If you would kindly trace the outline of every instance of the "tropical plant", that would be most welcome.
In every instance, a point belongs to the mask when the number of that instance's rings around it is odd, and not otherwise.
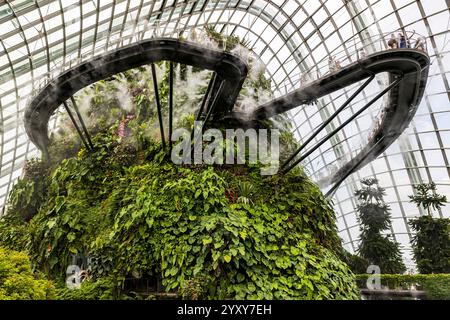
[[[416,263],[420,272],[425,274],[434,273],[450,273],[450,219],[439,218],[433,218],[427,215],[411,220],[409,223],[415,233],[411,242]]]
[[[62,288],[58,289],[57,292],[58,299],[65,300],[110,300],[118,298],[116,289],[117,285],[114,280],[114,279],[107,277],[94,281],[89,280],[81,282],[80,288],[76,289]],[[126,296],[122,296],[121,298],[126,299]]]
[[[359,202],[357,209],[359,213],[359,220],[361,223],[361,241],[357,253],[371,264],[379,266],[383,273],[403,273],[405,269],[398,243],[393,240],[388,236],[382,235],[383,231],[389,229],[391,225],[389,209],[389,206],[384,203],[383,198],[386,190],[378,185],[378,180],[374,178],[369,178],[361,181],[363,187],[359,190],[355,192],[355,196],[358,198]]]
[[[414,186],[416,193],[415,195],[410,195],[411,202],[415,203],[418,207],[422,206],[426,210],[429,215],[431,215],[431,209],[438,210],[443,206],[444,206],[447,201],[446,196],[437,194],[437,188],[435,182],[425,183]]]
[[[415,233],[411,241],[415,260],[418,268],[421,273],[437,273],[450,272],[450,219],[434,218],[431,209],[438,210],[447,202],[446,196],[438,194],[436,184],[432,182],[420,184],[414,187],[416,194],[408,196],[414,204],[415,203],[418,207],[422,206],[429,215],[410,220],[409,223]]]
[[[253,203],[251,199],[254,191],[254,187],[253,186],[250,182],[246,181],[243,181],[238,183],[238,197],[237,202],[240,203],[248,204]]]
[[[29,221],[38,211],[47,191],[48,183],[47,177],[48,165],[43,162],[43,161],[35,159],[30,159],[25,164],[23,178],[19,179],[15,187],[9,196],[7,204],[7,214],[12,213],[16,216],[20,216],[25,221]],[[22,192],[23,190],[27,190],[27,192]]]

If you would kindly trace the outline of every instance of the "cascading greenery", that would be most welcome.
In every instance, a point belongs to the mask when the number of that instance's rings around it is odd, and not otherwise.
[[[261,178],[258,166],[220,167],[182,167],[171,164],[157,143],[150,143],[145,150],[145,159],[142,163],[137,159],[126,167],[121,165],[117,138],[112,131],[94,136],[97,149],[91,153],[80,152],[79,156],[64,160],[49,172],[48,191],[38,213],[27,225],[28,239],[26,248],[39,269],[58,281],[64,281],[66,269],[73,254],[82,254],[92,258],[91,273],[93,280],[111,279],[112,286],[117,290],[124,278],[136,273],[146,276],[159,275],[166,291],[176,290],[183,294],[189,293],[192,286],[199,288],[195,296],[203,298],[276,299],[334,299],[357,298],[353,276],[346,265],[337,258],[340,245],[336,231],[333,211],[317,186],[299,170],[283,177]],[[240,195],[243,189],[256,191]],[[245,197],[248,201],[238,201],[239,197]],[[230,197],[234,192],[238,197]]]
[[[156,126],[152,94],[139,89],[135,69],[95,85],[90,89],[88,117],[93,121],[89,121],[95,150],[88,152],[77,143],[71,129],[64,138],[53,139],[51,152],[52,163],[45,165],[38,161],[29,166],[27,173],[12,190],[6,217],[0,220],[0,245],[23,250],[29,254],[36,269],[43,272],[61,287],[65,285],[66,271],[75,256],[86,256],[89,261],[88,275],[80,290],[58,290],[61,299],[119,299],[128,297],[123,285],[126,278],[159,279],[165,291],[174,292],[187,299],[357,299],[359,295],[352,272],[340,258],[342,248],[336,230],[334,212],[318,187],[299,168],[286,175],[264,177],[260,175],[260,165],[219,166],[175,166],[155,136],[149,133],[149,128]],[[110,93],[115,92],[118,79],[127,82],[133,105],[132,110],[123,110]],[[192,128],[194,116],[189,114],[179,120],[175,127]],[[271,86],[261,74],[255,81],[247,81],[246,86]],[[281,150],[287,150],[294,138],[284,131]],[[227,50],[240,42],[232,38],[227,45]],[[161,87],[163,102],[165,98],[165,76]],[[181,66],[182,74],[187,70]]]

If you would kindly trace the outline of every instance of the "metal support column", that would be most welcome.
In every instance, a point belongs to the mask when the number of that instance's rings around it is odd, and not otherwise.
[[[308,138],[306,142],[305,142],[295,151],[293,155],[282,164],[281,169],[283,169],[302,151],[318,134],[330,124],[332,120],[334,120],[337,116],[339,114],[362,92],[370,83],[374,79],[375,75],[373,74],[341,107],[332,115]]]
[[[287,173],[295,167],[302,161],[310,155],[322,145],[331,138],[344,128],[352,121],[356,118],[371,106],[385,94],[393,88],[398,85],[403,78],[403,75],[395,81],[380,93],[368,103],[337,128],[331,132],[320,141],[310,150],[303,155],[297,160],[288,167],[282,170],[283,173]]]
[[[80,129],[75,119],[66,102],[64,100],[63,105],[71,120],[75,128],[81,139],[87,150],[90,150],[90,146],[89,145],[86,141],[81,130]]]
[[[162,109],[159,94],[157,81],[155,65],[153,62],[151,65],[151,67],[153,84],[154,88],[155,100],[157,108],[159,124],[160,126],[160,130],[162,145],[165,150],[165,146],[166,148],[164,130],[162,116]]]
[[[94,147],[88,131],[86,126],[80,113],[77,105],[75,100],[72,95],[70,98],[70,99],[75,110],[78,118],[80,122],[84,133],[87,141],[89,145],[91,150],[95,148]]]
[[[170,62],[169,77],[169,134],[169,153],[171,153],[172,147],[172,142],[173,122],[173,81],[174,83],[173,74],[174,70],[173,66],[173,62]]]

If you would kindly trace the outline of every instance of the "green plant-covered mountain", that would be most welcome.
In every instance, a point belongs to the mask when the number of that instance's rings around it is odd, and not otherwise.
[[[60,129],[51,136],[50,162],[32,161],[26,166],[24,176],[15,186],[10,195],[7,214],[0,222],[0,245],[24,250],[30,255],[36,270],[43,272],[62,288],[66,286],[67,268],[75,263],[85,270],[81,289],[59,289],[60,298],[68,299],[117,299],[139,296],[139,288],[125,286],[129,278],[153,281],[161,286],[161,291],[190,299],[356,299],[358,295],[354,277],[346,264],[339,259],[342,251],[336,228],[334,212],[318,187],[298,168],[287,175],[265,177],[260,175],[260,165],[176,165],[171,162],[169,153],[161,146],[153,92],[147,67],[131,70],[95,84],[76,97],[96,148],[91,152],[82,147],[67,117],[60,117]],[[177,127],[192,129],[195,109],[207,87],[206,72],[176,64],[175,118]],[[244,109],[256,101],[263,91],[268,92],[271,84],[264,78],[264,70],[253,70],[245,84],[238,104]],[[276,126],[284,130],[281,136],[281,157],[285,157],[295,145],[284,117],[279,117],[276,123],[264,123],[266,127]],[[165,63],[158,65],[162,104],[167,105],[167,73]],[[225,50],[230,51],[240,43],[234,38],[227,42]],[[210,36],[224,46],[220,35],[209,30]]]
[[[46,272],[49,277],[62,282],[73,255],[80,254],[90,258],[90,281],[108,279],[117,294],[124,278],[136,274],[142,277],[159,276],[166,291],[175,290],[189,298],[312,298],[326,298],[330,299],[357,298],[352,275],[348,268],[337,256],[341,247],[336,232],[333,212],[320,190],[299,169],[284,177],[261,178],[258,167],[241,166],[235,167],[184,167],[173,165],[155,142],[144,150],[131,152],[120,143],[112,131],[94,136],[97,149],[91,153],[80,152],[78,156],[63,160],[60,164],[45,171],[41,179],[47,182],[45,195],[38,195],[40,203],[37,213],[29,222],[20,219],[21,210],[28,207],[27,199],[34,198],[34,188],[22,188],[20,183],[11,193],[25,200],[14,206],[15,212],[10,211],[1,227],[1,241],[9,246],[27,249],[38,269]],[[245,193],[246,202],[239,201],[243,189],[252,191]],[[32,185],[36,182],[25,176],[24,181]],[[128,163],[124,166],[125,156]]]

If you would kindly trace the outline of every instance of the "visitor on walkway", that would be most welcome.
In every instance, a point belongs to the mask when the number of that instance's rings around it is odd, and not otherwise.
[[[398,49],[399,46],[397,38],[396,39],[395,34],[391,34],[391,38],[388,42],[388,45],[390,49]]]
[[[341,66],[341,62],[335,58],[337,57],[335,56],[333,57],[328,59],[329,70],[331,73],[336,71],[342,68]]]
[[[399,33],[399,47],[402,48],[407,48],[407,43],[406,38],[404,34]]]
[[[334,62],[332,57],[329,57],[328,62],[330,74],[331,73],[333,72],[336,71],[336,66]]]
[[[358,53],[359,59],[365,59],[367,57],[367,53],[365,49],[363,48],[361,48]]]
[[[302,74],[300,78],[300,86],[303,87],[306,83],[306,75],[304,74]]]

